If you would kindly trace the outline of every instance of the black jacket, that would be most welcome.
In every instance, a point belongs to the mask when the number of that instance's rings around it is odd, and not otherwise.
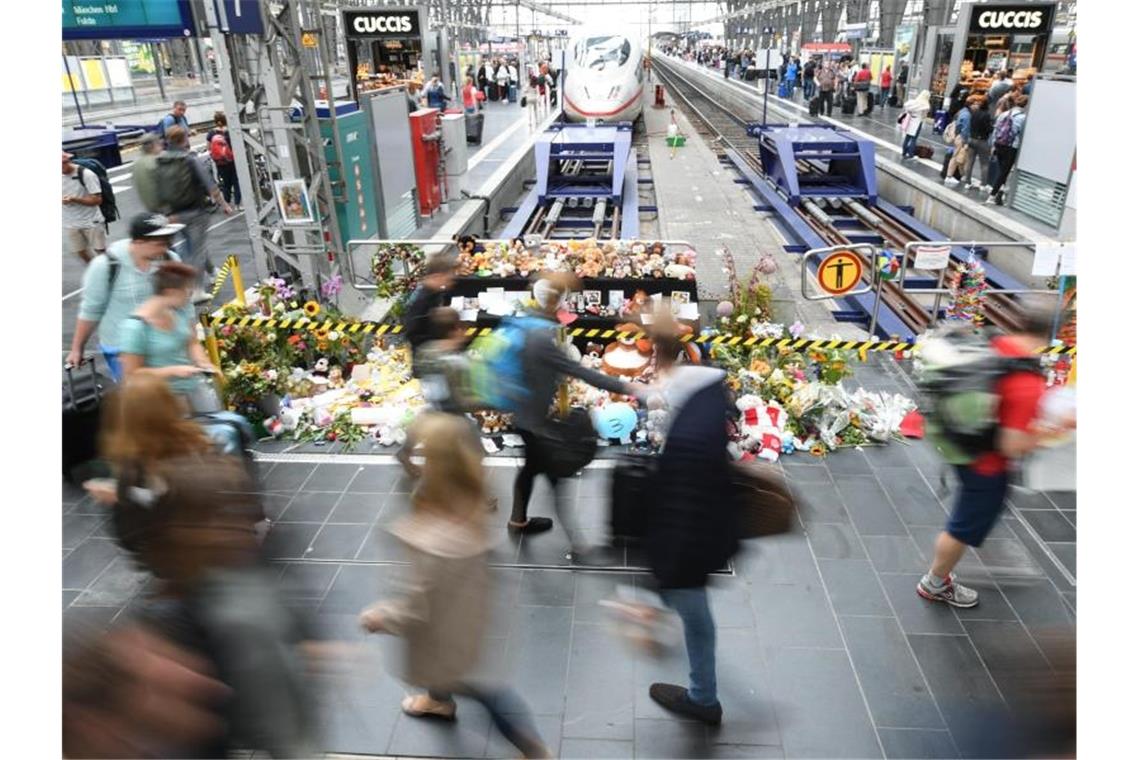
[[[409,299],[403,319],[404,335],[412,346],[413,352],[432,337],[431,330],[430,313],[432,309],[449,304],[449,293],[444,290],[431,290],[421,285],[415,289]]]
[[[701,373],[698,386],[676,410],[659,460],[646,539],[646,546],[652,571],[660,588],[690,588],[706,586],[708,574],[722,568],[737,549],[737,505],[730,482],[730,464],[726,449],[728,442],[727,420],[733,411],[723,379],[723,372],[706,368],[691,368]]]

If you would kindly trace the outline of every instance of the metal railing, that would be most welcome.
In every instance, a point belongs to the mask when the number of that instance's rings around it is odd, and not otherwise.
[[[952,293],[951,289],[945,287],[946,272],[953,263],[951,253],[954,247],[966,248],[969,254],[981,249],[988,249],[1001,247],[1035,249],[1036,243],[1026,241],[911,241],[905,245],[902,262],[896,283],[900,291],[918,295],[934,295],[934,301],[927,325],[933,326],[937,323],[941,309],[942,295]],[[1033,288],[984,290],[981,296],[985,297],[989,295],[1056,295],[1053,335],[1055,335],[1063,304],[1065,278],[1063,274],[1057,288],[1037,289]],[[907,272],[912,271],[938,271],[938,282],[935,288],[906,288]],[[882,277],[877,265],[873,273],[876,295],[875,304],[871,318],[870,331],[872,336],[876,330],[883,286],[888,280]],[[915,252],[915,265],[910,267],[911,252]],[[1059,262],[1055,275],[1061,274]]]

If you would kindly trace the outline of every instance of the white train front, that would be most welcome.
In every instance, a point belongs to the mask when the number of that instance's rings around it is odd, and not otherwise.
[[[597,31],[575,35],[569,42],[566,53],[563,105],[566,118],[571,121],[583,121],[591,119],[601,122],[633,121],[641,114],[645,75],[640,42],[631,34]]]

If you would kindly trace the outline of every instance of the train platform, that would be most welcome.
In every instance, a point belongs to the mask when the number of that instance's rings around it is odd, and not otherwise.
[[[565,558],[566,538],[559,529],[533,538],[508,540],[503,525],[516,463],[502,459],[489,469],[501,507],[489,520],[504,541],[494,551],[496,591],[487,673],[508,679],[529,703],[555,756],[567,758],[762,757],[987,757],[975,718],[1007,708],[1019,695],[1017,675],[1004,668],[1012,655],[1026,656],[1043,669],[1059,665],[1051,643],[1074,634],[1076,594],[1021,522],[1050,525],[1052,539],[1075,538],[1076,508],[1072,493],[1031,494],[1016,490],[1004,518],[981,549],[969,551],[959,570],[961,580],[982,593],[977,609],[959,610],[923,601],[914,591],[950,502],[938,487],[942,466],[932,448],[921,441],[838,452],[820,461],[802,454],[782,460],[783,469],[809,501],[792,533],[750,543],[713,582],[711,600],[718,631],[718,672],[725,723],[715,730],[668,715],[650,700],[647,691],[653,681],[685,682],[687,665],[682,648],[655,660],[635,655],[612,633],[599,603],[621,585],[645,587],[649,579],[635,551],[606,567],[576,568]],[[356,623],[358,611],[397,586],[403,556],[384,526],[408,511],[409,483],[389,457],[259,455],[263,501],[273,522],[266,544],[289,602],[307,613],[324,639],[346,643],[354,654],[343,675],[323,675],[319,695],[323,749],[337,753],[426,757],[512,757],[480,707],[460,698],[458,724],[417,721],[399,713],[405,688],[389,671],[398,641],[363,634]],[[113,542],[106,510],[65,486],[63,509],[63,625],[106,626],[141,602],[150,587]],[[608,466],[600,462],[568,484],[582,531],[592,541],[604,540]],[[886,359],[857,367],[855,383],[907,393],[907,376]],[[535,493],[530,514],[554,517],[551,496],[544,483]]]
[[[700,297],[710,307],[729,296],[729,275],[722,252],[728,249],[734,261],[738,277],[747,281],[762,254],[772,254],[780,270],[765,279],[773,289],[774,320],[788,325],[799,320],[812,335],[835,335],[852,340],[866,337],[866,332],[854,324],[837,322],[831,315],[830,301],[810,301],[799,292],[801,255],[784,252],[784,241],[772,223],[770,212],[756,211],[757,200],[746,185],[735,183],[732,169],[724,165],[704,141],[694,138],[678,149],[670,148],[663,139],[671,120],[675,118],[682,134],[694,135],[698,132],[679,109],[657,109],[652,107],[652,92],[647,89],[643,113],[657,198],[658,224],[662,239],[689,241],[698,253],[696,267]]]
[[[901,109],[876,107],[870,118],[841,114],[837,104],[831,117],[822,116],[813,121],[798,89],[794,99],[777,98],[774,87],[768,98],[769,120],[831,123],[842,126],[874,143],[881,177],[884,172],[906,179],[918,192],[938,201],[953,210],[943,225],[933,224],[946,232],[953,212],[974,217],[979,223],[1004,232],[1008,239],[1042,242],[1053,240],[1071,240],[1075,238],[1075,213],[1068,213],[1061,229],[1051,227],[1009,206],[984,205],[985,196],[981,191],[947,187],[939,176],[945,146],[937,136],[930,133],[927,123],[919,142],[934,149],[934,159],[901,160],[901,134],[895,124]],[[724,78],[721,71],[670,57],[670,61],[704,77],[706,84],[729,88],[754,100],[757,107],[754,118],[760,122],[763,91],[757,84]]]

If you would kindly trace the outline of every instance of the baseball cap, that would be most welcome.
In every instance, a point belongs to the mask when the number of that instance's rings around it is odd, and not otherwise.
[[[132,218],[130,225],[130,235],[132,239],[140,239],[146,237],[168,237],[173,235],[184,228],[184,224],[171,223],[164,214],[141,213]]]

